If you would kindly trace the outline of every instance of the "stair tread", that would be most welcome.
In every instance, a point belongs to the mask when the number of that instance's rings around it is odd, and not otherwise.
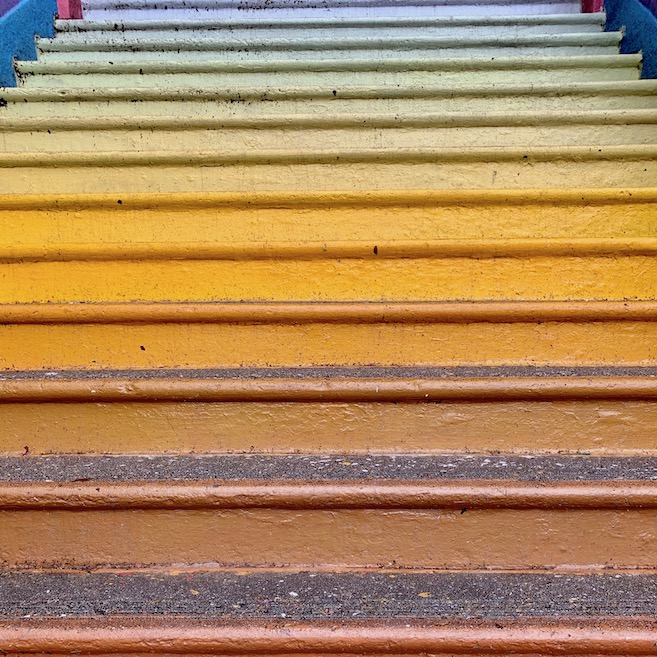
[[[642,54],[612,54],[608,55],[548,56],[481,58],[457,57],[431,60],[423,58],[411,58],[387,59],[379,61],[355,58],[350,60],[314,59],[267,62],[243,62],[214,60],[208,61],[157,61],[137,59],[113,64],[102,62],[67,62],[45,63],[34,61],[18,61],[15,66],[19,72],[25,74],[47,73],[62,74],[70,72],[79,75],[87,72],[119,74],[133,72],[175,72],[179,73],[213,71],[268,71],[291,72],[304,71],[309,72],[329,71],[422,70],[430,71],[525,70],[562,69],[608,67],[638,67],[642,60]]]
[[[6,457],[0,460],[0,481],[13,484],[80,482],[144,482],[171,481],[192,483],[200,481],[223,481],[352,482],[392,481],[396,483],[430,481],[504,481],[545,483],[552,482],[613,482],[632,481],[653,482],[657,481],[657,457],[568,455],[466,454],[358,454],[271,455],[246,454],[165,455],[110,455],[82,456],[74,455]]]
[[[573,380],[586,380],[604,377],[644,377],[650,380],[657,377],[657,367],[645,366],[587,366],[569,367],[547,366],[488,366],[420,367],[379,367],[373,366],[361,367],[325,366],[321,367],[292,367],[288,368],[266,367],[247,367],[216,369],[144,369],[114,370],[107,369],[61,370],[54,371],[46,370],[0,370],[0,381],[59,381],[118,380],[129,379],[137,382],[141,380],[223,380],[252,381],[277,379],[310,380],[363,379],[415,380],[504,379],[510,377],[532,380],[550,379]]]
[[[584,14],[549,14],[543,15],[442,17],[438,16],[401,16],[397,17],[341,18],[324,17],[299,19],[289,18],[278,18],[274,21],[264,18],[239,17],[228,19],[182,19],[168,20],[164,19],[128,20],[55,20],[55,27],[58,31],[75,32],[85,32],[110,30],[115,31],[135,29],[146,30],[173,27],[179,31],[187,29],[200,28],[211,30],[219,28],[234,29],[240,27],[261,27],[284,28],[297,25],[307,27],[315,25],[328,26],[407,26],[474,26],[557,24],[577,25],[586,24],[604,24],[605,14],[601,12]]]
[[[240,620],[393,620],[509,620],[539,618],[605,618],[655,615],[657,594],[657,574],[573,574],[470,572],[348,572],[230,571],[225,570],[173,574],[162,572],[0,572],[0,619],[84,618],[144,615],[203,619]]]
[[[478,401],[580,399],[623,399],[644,400],[657,398],[657,369],[649,366],[613,367],[533,367],[529,366],[435,367],[340,367],[325,366],[280,368],[237,367],[225,369],[77,370],[2,370],[0,374],[0,395],[4,401],[150,401],[158,400],[181,401],[329,401],[431,402],[438,400]]]
[[[394,88],[376,85],[342,88],[334,91],[323,86],[292,86],[282,89],[266,89],[248,86],[235,88],[215,87],[173,86],[165,88],[121,87],[76,87],[67,89],[56,87],[27,88],[19,87],[1,89],[0,111],[5,103],[46,102],[66,102],[110,100],[114,99],[129,100],[161,99],[168,101],[183,100],[187,101],[223,99],[229,101],[277,100],[314,98],[342,100],[356,99],[417,98],[442,98],[456,95],[485,97],[490,96],[526,96],[530,97],[583,95],[612,96],[631,94],[651,96],[657,92],[657,80],[635,80],[551,83],[539,82],[534,84],[422,85],[402,85]]]
[[[175,129],[180,130],[233,128],[300,127],[336,128],[347,127],[407,128],[414,127],[432,128],[467,127],[539,127],[575,125],[651,125],[657,123],[657,101],[654,108],[632,109],[542,111],[519,111],[512,114],[497,112],[474,111],[470,112],[406,112],[402,113],[384,112],[350,112],[330,113],[294,112],[275,114],[264,113],[253,116],[240,115],[239,106],[229,115],[215,114],[211,116],[182,118],[176,115],[164,116],[144,114],[121,117],[114,117],[104,108],[92,116],[49,116],[15,119],[0,117],[0,131],[25,132],[39,130],[82,130],[100,132],[108,130],[135,129]]]
[[[265,38],[258,41],[245,38],[227,38],[222,34],[218,39],[207,36],[190,38],[179,35],[174,38],[137,38],[85,39],[63,42],[57,39],[37,39],[38,50],[45,52],[68,52],[72,51],[113,52],[125,50],[136,53],[148,50],[177,51],[242,49],[245,55],[252,51],[283,50],[287,51],[309,49],[317,50],[394,48],[401,50],[411,50],[431,47],[438,48],[467,48],[475,50],[492,46],[502,46],[519,49],[526,46],[551,48],[563,45],[587,47],[603,45],[617,47],[622,37],[621,32],[581,33],[574,32],[563,34],[538,34],[529,36],[485,37],[420,36],[412,37],[339,37],[338,33],[330,37]]]
[[[90,9],[115,8],[129,9],[131,8],[158,9],[164,4],[167,10],[173,10],[179,8],[191,9],[200,8],[207,8],[211,9],[219,6],[234,7],[244,11],[256,9],[270,9],[278,7],[288,7],[314,9],[349,6],[358,7],[453,7],[478,6],[502,7],[530,5],[552,5],[556,7],[577,4],[571,0],[554,0],[550,2],[538,2],[534,0],[516,0],[512,3],[507,3],[500,0],[449,0],[445,1],[429,0],[323,0],[319,7],[316,0],[270,0],[265,7],[256,0],[168,0],[164,3],[151,0],[85,0],[84,7]]]

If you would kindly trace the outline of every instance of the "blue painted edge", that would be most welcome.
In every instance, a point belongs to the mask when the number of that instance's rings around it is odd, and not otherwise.
[[[605,9],[607,18],[606,27],[608,31],[624,30],[624,37],[621,44],[621,52],[625,54],[643,52],[642,78],[657,78],[657,19],[648,8],[643,5],[639,0],[605,0]]]
[[[54,38],[54,16],[57,12],[57,0],[22,0],[19,4],[8,11],[5,15],[0,17],[0,86],[16,86],[16,78],[13,63],[14,58],[22,60],[33,60],[37,58],[35,42],[35,36]]]

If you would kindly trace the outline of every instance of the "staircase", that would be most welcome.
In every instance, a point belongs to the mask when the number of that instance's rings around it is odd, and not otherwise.
[[[526,655],[654,655],[657,576],[657,80],[640,79],[641,55],[619,54],[620,32],[604,32],[604,14],[580,14],[578,2],[471,0],[166,0],[86,0],[83,20],[58,20],[55,39],[37,39],[38,61],[17,61],[18,87],[0,89],[0,506],[0,653],[12,655]]]

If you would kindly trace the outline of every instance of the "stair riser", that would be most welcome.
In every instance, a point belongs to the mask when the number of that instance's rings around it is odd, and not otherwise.
[[[44,262],[13,264],[3,267],[5,273],[0,299],[1,303],[132,301],[150,300],[155,301],[336,301],[529,300],[602,300],[655,299],[657,287],[657,262],[654,256],[619,256],[605,257],[517,257],[476,259],[466,257],[438,258],[271,260],[234,261],[230,260],[190,260],[83,262]]]
[[[599,34],[603,27],[598,23],[557,24],[503,25],[459,26],[425,24],[416,26],[400,27],[380,25],[349,27],[334,24],[323,27],[318,23],[309,21],[307,25],[300,24],[294,27],[270,25],[265,27],[234,27],[232,22],[221,25],[193,28],[186,28],[183,24],[178,28],[142,29],[117,29],[78,31],[58,31],[55,42],[61,46],[83,42],[101,43],[108,40],[123,39],[213,38],[220,44],[226,37],[232,40],[243,39],[251,43],[263,43],[270,39],[330,38],[380,38],[455,37],[468,38],[523,37],[531,35],[558,35],[575,33]]]
[[[35,608],[25,592],[35,579],[39,591],[68,587],[66,597],[59,598],[61,610],[71,598],[80,606],[88,601],[91,609],[118,609],[117,613],[83,613],[64,618],[33,617],[1,623],[6,646],[14,653],[61,655],[72,649],[82,654],[147,655],[153,645],[161,646],[166,655],[201,654],[267,654],[267,650],[282,654],[362,655],[457,654],[469,657],[482,654],[482,648],[494,655],[536,655],[572,654],[585,649],[587,655],[647,655],[656,641],[655,631],[645,619],[654,587],[650,573],[637,580],[637,593],[624,595],[632,586],[626,581],[616,588],[593,575],[571,580],[562,588],[560,575],[534,580],[525,573],[509,579],[496,574],[479,579],[464,572],[461,582],[453,582],[452,573],[438,574],[438,581],[414,582],[409,586],[390,585],[396,599],[388,619],[370,612],[369,577],[358,587],[306,585],[321,574],[304,572],[301,581],[293,574],[266,573],[276,586],[262,580],[255,572],[244,572],[247,590],[267,591],[266,597],[247,602],[229,585],[236,580],[234,574],[212,573],[219,585],[194,573],[160,574],[156,570],[139,576],[95,578],[80,584],[76,577],[57,582],[32,572],[18,574],[7,588],[18,590],[25,596],[19,598],[22,608]],[[224,606],[177,618],[162,612],[172,606],[194,609],[190,583],[203,591],[205,599],[225,601]],[[609,598],[619,601],[611,618],[585,618],[585,607],[569,592],[580,593],[579,582],[583,583],[586,601],[592,598],[597,609]],[[419,598],[420,587],[430,588],[437,598],[446,579],[455,595],[449,597],[435,613],[426,613],[424,608],[435,609],[435,601]],[[313,600],[311,620],[303,614],[305,608],[288,595],[292,588],[307,591]],[[557,589],[561,593],[558,609],[575,609],[575,617],[568,616],[555,621],[552,611],[555,605],[548,592]],[[128,596],[108,605],[104,596],[116,587],[118,581],[127,583]],[[419,609],[423,619],[403,617],[400,622],[395,610]],[[509,609],[539,609],[531,618],[517,619]],[[496,592],[511,590],[511,603],[505,607]],[[126,617],[134,605],[147,610],[143,617]],[[218,623],[214,620],[227,607],[232,621]],[[145,586],[156,591],[145,602],[139,593]],[[155,577],[164,584],[162,594],[152,585]],[[477,599],[474,592],[485,587],[486,599]],[[478,622],[474,623],[467,617],[473,605]],[[172,578],[185,581],[171,587],[166,580]],[[433,622],[424,619],[442,619],[450,612],[449,621]],[[383,576],[394,580],[397,573],[384,572]],[[284,617],[275,613],[282,608],[288,611]],[[422,602],[409,605],[417,596]],[[348,597],[349,606],[339,604]],[[330,614],[331,622],[321,623]],[[270,600],[276,605],[272,614]]]
[[[210,86],[237,88],[244,86],[256,86],[265,88],[292,87],[315,85],[329,85],[336,89],[352,86],[383,85],[434,85],[438,83],[454,85],[463,84],[498,84],[553,83],[637,80],[639,75],[637,68],[630,66],[622,68],[601,68],[526,70],[522,69],[513,71],[479,70],[460,72],[427,71],[383,72],[321,72],[316,71],[285,73],[174,73],[147,74],[132,73],[112,74],[108,73],[50,74],[45,70],[40,74],[19,74],[19,83],[27,89],[46,88],[64,89],[90,87],[141,87],[164,88],[187,86],[202,88]]]
[[[518,324],[348,325],[263,326],[187,324],[132,326],[110,325],[1,326],[0,334],[0,369],[43,370],[99,368],[118,369],[260,367],[403,365],[451,366],[470,365],[656,365],[657,322],[627,322],[561,323]],[[28,351],[21,348],[26,344],[33,345]]]
[[[7,107],[0,109],[0,118],[35,118],[47,117],[55,121],[60,117],[134,117],[136,105],[143,116],[164,116],[174,118],[201,118],[205,117],[262,116],[315,113],[319,115],[342,115],[350,113],[359,114],[441,112],[502,112],[543,111],[559,112],[576,111],[584,107],[594,110],[654,109],[654,98],[650,95],[544,96],[471,97],[465,96],[453,98],[365,99],[324,99],[276,101],[255,99],[239,100],[237,90],[233,101],[221,99],[206,101],[199,101],[189,97],[180,103],[164,100],[123,100],[74,102],[18,101],[9,103]]]
[[[620,187],[653,187],[657,178],[657,159],[596,161],[543,161],[528,163],[519,169],[516,161],[422,163],[382,163],[302,164],[203,166],[168,164],[133,166],[115,166],[60,166],[55,168],[46,160],[33,166],[2,169],[3,192],[7,194],[92,193],[113,193],[117,194],[140,193],[271,191],[333,191],[339,189],[346,191],[404,189],[475,189],[570,188],[574,184],[599,188]]]
[[[258,452],[275,453],[345,453],[364,454],[369,452],[406,453],[412,452],[439,453],[460,451],[509,453],[578,452],[625,455],[654,453],[657,442],[657,404],[647,401],[571,401],[445,402],[440,403],[252,402],[211,402],[13,403],[0,403],[0,452],[16,454],[78,453],[91,454],[120,453]]]
[[[522,47],[496,47],[421,49],[399,49],[325,50],[313,49],[305,50],[269,51],[265,50],[244,52],[223,50],[167,50],[109,51],[105,49],[56,52],[45,51],[39,52],[39,61],[45,64],[67,62],[89,63],[94,62],[173,61],[177,62],[218,60],[234,62],[308,60],[315,60],[319,57],[335,60],[349,60],[355,57],[377,61],[405,56],[416,58],[445,59],[458,57],[477,58],[540,56],[577,56],[612,55],[617,54],[618,49],[616,45],[602,46],[552,46],[548,48],[538,45]]]
[[[130,249],[145,245],[155,249],[177,244],[215,245],[228,251],[271,253],[274,247],[321,249],[331,253],[347,244],[372,258],[374,245],[400,246],[442,240],[559,240],[652,238],[657,232],[657,190],[631,190],[627,193],[608,193],[582,189],[559,193],[511,192],[452,193],[325,194],[205,195],[98,196],[90,198],[56,196],[22,200],[9,196],[0,197],[0,258],[8,258],[13,251],[22,258],[28,257],[31,245],[33,258],[58,253],[66,245],[103,251],[103,247]]]
[[[115,509],[111,511],[0,511],[0,522],[4,529],[0,542],[0,558],[7,567],[84,567],[152,564],[213,563],[230,566],[288,565],[293,567],[334,566],[386,566],[461,569],[488,568],[512,569],[549,568],[565,563],[580,568],[603,567],[613,562],[615,568],[653,567],[657,513],[653,510],[592,511],[540,510],[374,510],[230,510],[126,511]]]
[[[88,20],[186,20],[203,18],[210,19],[242,19],[246,17],[270,19],[275,18],[316,18],[323,16],[335,18],[392,17],[406,17],[410,16],[425,17],[474,16],[484,17],[516,15],[520,16],[577,13],[581,11],[581,3],[566,2],[552,4],[488,5],[480,7],[468,5],[433,6],[429,5],[415,7],[410,4],[406,6],[356,7],[351,6],[307,9],[303,7],[289,8],[244,9],[240,8],[183,8],[167,7],[166,9],[150,8],[137,9],[109,7],[105,9],[93,6],[85,7],[83,16]]]
[[[502,37],[494,35],[467,37],[447,32],[441,35],[427,35],[415,28],[415,33],[398,36],[386,36],[378,33],[347,37],[338,30],[333,30],[333,35],[317,36],[311,30],[292,35],[286,35],[265,39],[242,38],[229,32],[219,36],[208,30],[196,36],[174,30],[169,33],[168,38],[157,38],[145,31],[135,39],[127,40],[119,33],[109,39],[99,41],[98,36],[61,41],[56,38],[41,38],[37,40],[37,48],[40,52],[61,53],[106,51],[112,53],[116,52],[153,51],[185,52],[201,50],[211,52],[222,51],[253,52],[267,51],[289,53],[292,59],[295,51],[352,51],[355,57],[359,51],[378,50],[385,51],[428,50],[464,50],[476,52],[478,48],[508,48],[520,51],[528,47],[544,48],[548,55],[552,47],[613,47],[617,50],[622,38],[622,32],[579,33],[575,30],[568,33]]]
[[[433,128],[430,120],[425,127],[406,128],[382,127],[361,128],[355,125],[347,128],[331,127],[329,118],[325,129],[300,125],[296,128],[294,116],[289,116],[289,127],[269,128],[265,124],[260,128],[242,128],[185,130],[183,125],[171,129],[141,130],[59,130],[52,121],[49,129],[37,132],[3,131],[0,152],[98,152],[136,151],[177,152],[183,143],[186,150],[206,151],[215,150],[225,153],[253,150],[296,150],[355,148],[397,149],[493,147],[516,146],[574,146],[640,144],[657,144],[657,124],[544,126]]]
[[[241,19],[226,21],[209,21],[201,17],[185,21],[176,21],[175,29],[183,31],[192,30],[269,30],[330,28],[421,28],[421,33],[427,28],[452,28],[467,29],[480,27],[494,29],[500,27],[567,26],[596,26],[602,30],[606,20],[605,12],[593,13],[534,15],[518,15],[503,17],[479,17],[469,16],[437,18],[410,15],[400,18],[371,19],[367,18],[337,19],[328,19],[320,14],[312,19],[256,19],[244,14]],[[172,30],[172,24],[166,18],[149,21],[103,21],[55,19],[55,30],[57,34],[78,33],[92,34],[101,31],[133,30],[137,31],[150,30]],[[218,3],[204,4],[216,8]],[[167,3],[167,7],[172,7],[172,3]],[[193,6],[186,2],[185,7]],[[424,3],[429,6],[436,3]]]

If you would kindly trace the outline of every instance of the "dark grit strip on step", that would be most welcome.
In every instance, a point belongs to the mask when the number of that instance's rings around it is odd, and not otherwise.
[[[547,617],[558,618],[649,616],[657,614],[657,574],[609,574],[579,575],[499,573],[321,572],[257,572],[207,571],[173,575],[149,572],[95,573],[39,573],[24,571],[0,573],[0,618],[66,618],[112,615],[186,615],[202,619],[247,620],[278,619],[301,620],[324,619],[420,619],[507,620]]]
[[[312,481],[317,482],[366,481],[516,481],[520,482],[657,481],[657,457],[628,457],[490,455],[332,455],[266,455],[243,454],[237,455],[117,456],[66,456],[6,457],[0,460],[0,482],[20,484],[37,483],[185,481]]]
[[[657,377],[657,368],[637,366],[603,367],[508,366],[444,367],[382,367],[374,366],[358,367],[326,367],[258,368],[196,369],[132,369],[128,370],[108,369],[63,370],[51,371],[46,370],[0,371],[0,380],[32,380],[59,381],[63,380],[126,379],[142,380],[163,379],[209,379],[224,380],[228,379],[243,380],[272,379],[336,379],[345,378],[354,379],[393,378],[406,379],[494,378],[517,377],[537,378],[558,377],[568,378],[583,377]]]
[[[318,367],[269,367],[214,369],[179,369],[19,370],[0,371],[0,400],[19,403],[61,401],[73,402],[126,401],[358,401],[421,402],[455,400],[472,401],[579,399],[651,400],[657,398],[657,367],[539,367],[517,366],[432,367],[322,366]]]

